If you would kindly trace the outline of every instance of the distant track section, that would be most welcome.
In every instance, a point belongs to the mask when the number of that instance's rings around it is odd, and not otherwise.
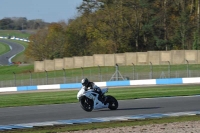
[[[8,52],[2,55],[0,55],[0,65],[7,65],[11,63],[11,59],[17,54],[23,51],[25,50],[23,49],[25,49],[23,45],[13,42],[10,41],[5,39],[0,39],[0,42],[4,43],[8,45],[9,45],[9,46],[11,50]]]

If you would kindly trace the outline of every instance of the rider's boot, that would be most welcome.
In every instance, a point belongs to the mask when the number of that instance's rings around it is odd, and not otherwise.
[[[100,100],[103,104],[104,102],[104,105],[108,104],[106,103],[107,99],[106,95],[105,97],[103,93],[102,92],[99,96],[101,100]]]
[[[98,93],[99,94],[98,98],[102,103],[106,102],[103,100],[105,99],[103,94],[100,90]]]

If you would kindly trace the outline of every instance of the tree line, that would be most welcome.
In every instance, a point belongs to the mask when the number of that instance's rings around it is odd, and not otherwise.
[[[49,23],[42,21],[44,20],[39,19],[27,20],[27,18],[25,17],[14,17],[10,18],[4,18],[0,20],[0,30],[23,30],[32,29],[30,30],[40,29],[46,27]]]
[[[26,51],[26,55],[36,60],[40,60],[58,58],[76,56],[86,56],[96,54],[108,54],[128,52],[136,52],[162,50],[179,50],[200,49],[199,32],[200,4],[200,0],[83,0],[82,4],[76,8],[80,12],[80,16],[66,23],[55,23],[51,24],[46,28],[42,29],[30,37],[31,43]]]

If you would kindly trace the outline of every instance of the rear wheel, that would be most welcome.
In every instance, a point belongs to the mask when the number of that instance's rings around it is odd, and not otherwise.
[[[112,96],[106,96],[106,103],[110,103],[109,104],[108,108],[111,110],[116,110],[118,107],[118,101]]]
[[[82,109],[88,112],[91,112],[93,109],[93,100],[90,99],[84,96],[85,97],[81,97],[80,102],[81,105],[80,105]]]

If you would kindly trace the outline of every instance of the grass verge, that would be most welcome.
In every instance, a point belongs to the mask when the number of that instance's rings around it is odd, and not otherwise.
[[[112,122],[96,123],[89,124],[67,125],[50,126],[42,127],[37,127],[29,129],[17,130],[2,131],[5,133],[42,133],[53,133],[71,131],[88,130],[93,130],[97,129],[110,128],[122,127],[131,126],[139,126],[151,124],[160,124],[178,122],[195,121],[200,121],[200,116],[183,116],[179,117],[172,117],[157,119],[147,119],[143,120],[125,121]]]
[[[11,65],[9,66],[0,66],[0,78],[1,80],[6,79],[6,76],[4,75],[9,75],[10,79],[13,79],[13,72],[20,74],[21,73],[27,73],[29,71],[33,72],[34,66],[32,65],[27,65],[21,66],[15,65]]]

